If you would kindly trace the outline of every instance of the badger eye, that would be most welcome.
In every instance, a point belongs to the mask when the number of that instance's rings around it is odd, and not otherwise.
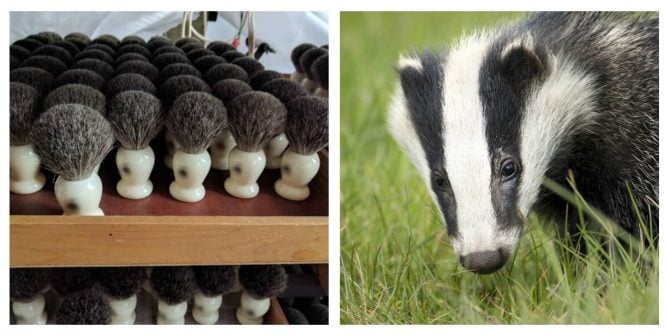
[[[447,179],[443,176],[439,174],[438,174],[433,177],[433,182],[434,186],[441,189],[445,189],[446,188],[448,183]]]
[[[514,177],[517,173],[517,167],[514,161],[510,159],[506,160],[502,163],[501,173],[504,179],[508,179]]]

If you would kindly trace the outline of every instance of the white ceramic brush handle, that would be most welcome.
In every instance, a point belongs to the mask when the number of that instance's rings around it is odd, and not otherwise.
[[[54,192],[57,200],[66,215],[99,216],[105,215],[100,207],[100,203],[102,195],[102,182],[100,178],[96,173],[92,173],[89,177],[78,181],[68,181],[59,175],[54,186]]]
[[[283,132],[277,136],[271,139],[265,147],[264,149],[267,161],[266,165],[266,169],[276,169],[280,168],[281,162],[281,156],[286,149],[289,143],[287,138]]]
[[[270,307],[270,299],[268,298],[257,299],[253,297],[245,290],[241,293],[240,304],[237,310],[236,314],[238,319],[241,324],[262,324],[262,318],[268,311]]]
[[[136,318],[136,314],[137,296],[134,294],[128,298],[124,299],[118,299],[107,297],[107,298],[112,310],[111,319],[111,324],[127,325],[131,325],[135,323]]]
[[[203,199],[205,195],[205,190],[203,183],[211,167],[211,159],[209,153],[205,150],[204,152],[196,154],[189,154],[179,150],[174,153],[173,166],[173,171],[175,179],[170,185],[169,192],[176,199],[183,202],[197,202]]]
[[[310,93],[313,94],[315,91],[319,86],[319,84],[315,81],[311,80],[307,78],[304,78],[301,84],[304,89]]]
[[[319,96],[324,98],[328,98],[328,90],[321,87],[315,91],[314,95]]]
[[[236,147],[236,142],[230,131],[227,129],[225,129],[222,135],[218,136],[213,143],[210,148],[211,152],[212,168],[220,170],[229,170],[229,155],[232,150]]]
[[[157,324],[161,325],[172,324],[172,325],[185,323],[185,315],[187,311],[187,301],[171,305],[160,299],[158,301],[158,309]]]
[[[209,325],[214,324],[218,321],[219,317],[219,310],[222,303],[222,295],[208,296],[204,295],[201,291],[197,291],[194,296],[194,306],[192,310],[192,314],[194,319],[200,324]]]
[[[274,186],[275,191],[282,197],[289,200],[298,201],[304,200],[309,197],[310,191],[308,184],[316,175],[320,166],[320,162],[318,154],[304,155],[298,154],[288,149],[282,156],[281,174],[281,178],[277,180]]]
[[[294,72],[293,74],[292,72],[290,79],[298,83],[300,83],[304,80],[305,76],[306,75],[302,72]]]
[[[39,294],[34,297],[32,301],[26,302],[20,302],[16,301],[12,302],[12,308],[18,324],[25,325],[29,324],[44,325],[47,321],[47,314],[45,311],[45,300],[44,295]]]
[[[45,184],[46,180],[45,176],[40,171],[40,159],[34,151],[32,144],[28,144],[21,146],[10,146],[10,192],[17,194],[30,194],[41,190]]]
[[[170,169],[172,169],[173,157],[175,151],[179,149],[180,145],[176,141],[170,134],[166,132],[165,135],[165,142],[167,150],[167,154],[164,158],[163,161],[166,166]]]
[[[230,177],[227,178],[224,184],[225,190],[233,196],[240,198],[254,198],[259,192],[259,186],[257,180],[261,174],[265,167],[266,159],[264,151],[252,152],[246,152],[241,150],[237,147],[232,150],[229,160],[230,168]]]
[[[118,150],[116,156],[116,163],[121,179],[116,186],[117,192],[122,196],[129,199],[141,199],[147,197],[152,193],[153,185],[149,178],[155,163],[155,156],[153,151],[150,146],[143,149],[137,150],[132,150],[121,147]]]

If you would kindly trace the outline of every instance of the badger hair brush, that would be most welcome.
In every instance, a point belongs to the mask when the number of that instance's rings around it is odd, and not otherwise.
[[[66,84],[55,89],[44,99],[44,109],[47,110],[54,106],[64,104],[80,104],[91,108],[98,112],[102,115],[106,115],[106,98],[103,93],[87,85],[75,84]]]
[[[39,41],[43,45],[47,45],[53,42],[47,37],[37,34],[31,34],[26,37],[27,39],[31,39]]]
[[[198,39],[193,37],[183,37],[178,39],[177,39],[174,44],[177,47],[181,48],[185,45],[190,43],[194,43],[200,46],[203,46],[202,42]]]
[[[154,50],[152,55],[154,59],[158,56],[167,53],[175,53],[180,54],[186,56],[185,52],[181,49],[173,45],[165,45]]]
[[[308,184],[316,175],[320,165],[320,161],[317,152],[328,145],[328,99],[314,96],[296,98],[287,104],[288,116],[285,133],[291,147],[283,154],[281,162],[281,178],[274,184],[275,191],[284,198],[295,201],[305,200],[311,194]]]
[[[158,79],[158,83],[163,83],[167,80],[173,77],[181,75],[188,75],[196,77],[201,79],[202,76],[199,70],[190,64],[176,63],[165,67],[159,74]]]
[[[76,61],[72,67],[72,69],[85,69],[90,70],[97,73],[107,80],[114,75],[114,68],[109,64],[103,61],[97,59],[87,58],[88,59],[83,59]]]
[[[128,73],[132,73],[141,75],[149,79],[154,84],[158,83],[158,79],[160,71],[153,64],[146,62],[138,60],[130,60],[122,63],[117,66],[116,71],[116,75],[119,75]],[[123,56],[130,55],[131,54],[126,54]]]
[[[207,45],[207,49],[208,49],[212,51],[217,55],[221,56],[224,52],[236,50],[236,48],[230,44],[220,41],[214,41]]]
[[[236,50],[231,50],[223,53],[220,56],[224,58],[227,62],[231,62],[239,58],[246,57],[247,57],[245,54],[240,52]]]
[[[131,199],[141,199],[150,195],[153,189],[153,185],[149,178],[155,162],[155,154],[149,144],[152,139],[156,137],[162,129],[165,114],[159,99],[147,92],[130,90],[119,93],[110,100],[108,118],[115,136],[121,145],[116,154],[116,163],[121,179],[116,186],[116,190],[121,196]]]
[[[134,73],[127,73],[123,74],[119,74],[109,81],[107,82],[106,89],[106,94],[108,98],[112,98],[121,92],[134,90],[135,91],[140,91],[145,92],[151,95],[157,95],[157,90],[154,84],[146,77],[142,75]]]
[[[227,125],[227,112],[223,103],[211,94],[204,92],[188,92],[179,96],[169,110],[166,120],[166,126],[170,135],[174,137],[180,148],[175,151],[172,163],[175,179],[170,186],[170,194],[176,199],[183,202],[198,202],[205,196],[205,190],[202,184],[211,166],[211,159],[209,154],[206,150]]]
[[[287,287],[287,275],[282,265],[242,265],[239,270],[239,281],[244,289],[241,296],[240,305],[237,309],[236,314],[238,321],[242,324],[262,324],[262,317],[268,312],[270,305],[270,297],[275,297],[284,291]]]
[[[100,178],[94,171],[111,149],[114,143],[113,132],[109,123],[100,113],[89,107],[78,104],[61,104],[52,107],[41,115],[35,122],[31,131],[31,138],[36,151],[45,167],[58,176],[54,186],[56,198],[66,214],[87,215],[104,215],[99,206],[102,194],[102,183]]]
[[[35,55],[37,56],[32,56],[25,60],[21,65],[21,67],[31,67],[40,68],[50,73],[53,77],[57,77],[60,73],[64,72],[68,68],[66,64],[61,61],[57,58],[52,56],[42,55]]]
[[[84,69],[72,69],[64,72],[57,77],[54,83],[53,87],[56,88],[69,84],[79,84],[88,86],[93,88],[97,90],[102,90],[105,84],[105,80],[102,76],[92,71]]]
[[[125,54],[130,53],[135,53],[140,54],[145,57],[150,59],[152,55],[150,51],[144,46],[137,44],[127,44],[120,47],[116,50],[116,56],[117,58]]]
[[[235,79],[247,82],[249,81],[249,77],[244,69],[234,64],[225,63],[216,65],[209,69],[204,75],[204,79],[208,84],[212,86],[219,81],[225,79]]]
[[[202,79],[188,75],[179,75],[166,80],[160,87],[160,97],[168,108],[174,101],[183,94],[190,92],[201,92],[210,93],[210,87]]]
[[[76,61],[84,59],[96,59],[104,62],[108,64],[113,65],[114,63],[114,59],[111,55],[104,51],[100,49],[87,49],[82,51],[76,55]]]
[[[122,64],[128,61],[140,61],[151,64],[148,58],[138,53],[130,52],[121,55],[116,58],[115,63],[117,66]]]
[[[122,47],[125,45],[131,44],[135,44],[140,45],[145,47],[147,46],[147,42],[141,37],[137,35],[131,35],[124,37],[121,41],[118,47]]]
[[[161,36],[154,36],[147,42],[146,47],[153,53],[160,48],[166,46],[172,46],[173,44],[168,38]]]
[[[319,85],[314,94],[321,97],[328,98],[328,68],[329,70],[328,61],[328,54],[327,54],[320,57],[312,64],[311,68],[311,72],[315,80]]]
[[[276,71],[270,70],[264,70],[257,72],[249,78],[250,85],[254,90],[258,90],[266,83],[275,79],[282,79],[283,75]]]
[[[16,41],[11,45],[14,45],[19,46],[24,48],[31,52],[31,53],[36,49],[44,45],[45,44],[35,39],[29,38],[25,38]]]
[[[308,43],[304,43],[297,46],[292,50],[290,58],[295,68],[295,72],[292,73],[290,79],[299,83],[301,83],[305,77],[304,70],[300,63],[300,59],[304,52],[317,47],[315,45]]]
[[[197,289],[194,295],[194,306],[192,310],[193,317],[199,324],[215,324],[219,318],[219,309],[222,303],[223,295],[230,292],[238,282],[237,277],[237,271],[238,267],[234,266],[193,266],[195,274]]]
[[[328,54],[328,50],[323,48],[313,48],[303,53],[300,59],[300,64],[306,76],[301,84],[309,93],[314,93],[318,87],[318,83],[316,82],[311,69],[312,64],[319,58],[324,55]]]
[[[10,296],[12,303],[11,307],[16,319],[16,324],[46,324],[47,320],[47,314],[45,310],[45,299],[43,293],[48,290],[49,280],[49,270],[45,268],[10,268]]]
[[[150,276],[152,287],[158,298],[158,309],[157,324],[184,324],[188,301],[192,298],[194,292],[196,287],[195,273],[191,267],[154,267]]]
[[[266,92],[274,96],[279,99],[282,103],[286,104],[296,98],[301,97],[308,96],[308,93],[301,85],[294,81],[286,79],[281,78],[272,80],[264,84],[259,90],[260,91]]]
[[[222,57],[214,55],[207,55],[199,58],[193,61],[194,66],[202,73],[206,73],[208,70],[217,65],[227,63]]]
[[[42,189],[46,181],[45,177],[40,171],[40,159],[34,150],[30,137],[30,132],[35,119],[41,111],[40,104],[40,96],[38,91],[29,85],[17,82],[10,82],[10,192],[18,194],[28,194],[36,192]]]
[[[237,144],[229,156],[230,177],[227,178],[224,185],[227,192],[238,198],[253,198],[258,194],[259,188],[257,180],[266,165],[266,157],[263,148],[269,140],[281,133],[285,123],[287,112],[284,105],[276,98],[266,92],[247,92],[230,101],[229,108],[230,130]]]
[[[101,291],[95,288],[88,289],[75,292],[63,296],[55,312],[55,324],[75,325],[108,324],[111,322],[112,310],[110,304],[105,298]]]
[[[160,71],[165,67],[171,64],[178,63],[182,63],[191,64],[190,60],[188,59],[186,55],[174,52],[170,52],[166,53],[163,53],[159,55],[155,56],[152,62]]]
[[[66,40],[61,40],[56,42],[52,45],[58,46],[68,51],[72,57],[75,57],[81,50],[76,44],[70,41]]]
[[[243,57],[233,60],[231,63],[240,67],[247,73],[249,77],[265,69],[263,65],[259,61],[252,59],[248,57]]]
[[[91,42],[91,40],[89,36],[83,33],[77,32],[73,32],[68,34],[63,38],[66,40],[72,39],[73,38],[78,39],[86,43],[86,44],[90,44]]]
[[[39,92],[40,96],[44,95],[50,91],[53,81],[53,76],[48,72],[44,70],[39,68],[29,67],[20,67],[10,72],[10,82],[19,82],[30,86],[34,88]]]
[[[61,35],[55,32],[51,31],[43,31],[37,34],[38,35],[43,36],[49,39],[50,41],[50,43],[54,43],[58,41],[62,40],[62,39]]]
[[[309,323],[308,319],[307,319],[301,311],[295,308],[291,307],[282,307],[283,311],[288,322],[288,324],[293,325],[308,325]]]
[[[10,56],[10,71],[15,69],[19,68],[21,63],[18,58],[14,57],[15,56]]]
[[[113,58],[117,57],[116,56],[116,53],[114,48],[110,47],[109,45],[98,43],[88,45],[81,51],[93,50],[97,50],[102,51],[106,53]]]
[[[137,302],[137,295],[140,291],[143,283],[146,276],[145,269],[140,267],[103,267],[94,269],[95,276],[101,287],[106,300],[109,302],[111,310],[110,324],[126,324],[130,325],[135,323],[136,317],[135,311]]]
[[[208,49],[202,47],[198,47],[187,52],[187,56],[193,64],[197,59],[198,59],[205,56],[217,56],[214,52]]]
[[[15,57],[18,61],[22,62],[31,56],[31,52],[23,47],[16,45],[11,45],[10,48],[10,56]]]
[[[57,293],[62,296],[75,292],[91,288],[95,285],[96,280],[91,268],[79,267],[66,267],[62,268],[51,268],[48,275],[52,289]]]
[[[328,319],[329,313],[328,307],[326,305],[319,303],[312,303],[301,308],[301,311],[304,315],[310,324],[317,325],[327,325],[329,321]]]
[[[43,55],[55,57],[68,66],[72,64],[74,59],[70,53],[65,49],[61,47],[52,44],[48,44],[50,45],[45,45],[34,50],[32,54],[34,56],[39,55]]]
[[[229,170],[229,154],[236,145],[236,141],[227,127],[214,141],[210,148],[212,164],[212,168],[220,170]],[[233,99],[246,92],[252,91],[252,88],[245,82],[235,79],[226,79],[218,82],[212,87],[212,94],[218,98],[227,106]]]
[[[101,35],[96,38],[92,40],[91,44],[103,44],[108,46],[114,49],[115,50],[117,49],[119,44],[120,44],[120,40],[116,37],[112,35],[108,34],[103,34],[105,35]]]
[[[189,43],[185,44],[180,47],[186,54],[190,53],[192,51],[199,49],[205,49],[201,43],[199,42],[192,42],[194,43]]]

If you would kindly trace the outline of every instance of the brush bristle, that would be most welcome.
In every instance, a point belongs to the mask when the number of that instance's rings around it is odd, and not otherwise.
[[[115,50],[111,47],[105,44],[97,43],[93,44],[91,44],[86,47],[83,51],[88,50],[97,50],[102,51],[106,53],[113,58],[115,58],[116,54]]]
[[[180,63],[184,63],[189,64],[191,63],[187,57],[183,54],[175,53],[172,52],[168,53],[164,53],[157,56],[153,59],[153,63],[158,69],[162,70],[167,66],[171,64]]]
[[[16,57],[12,56],[10,56],[10,71],[20,67],[20,63],[21,63]]]
[[[53,41],[49,40],[51,39],[47,37],[39,34],[30,34],[32,35],[28,35],[27,38],[33,39],[38,41],[44,45],[47,45],[52,43]]]
[[[89,44],[84,41],[80,39],[74,38],[68,38],[63,41],[65,41],[69,42],[75,45],[78,49],[80,51],[84,50]],[[73,56],[75,56],[74,53]]]
[[[76,58],[76,62],[83,59],[96,59],[104,62],[111,65],[114,63],[114,58],[104,51],[99,49],[87,49],[77,54]]]
[[[236,50],[232,50],[222,53],[220,56],[224,58],[227,62],[231,62],[238,58],[246,57],[246,54],[240,52]]]
[[[106,115],[106,96],[101,92],[87,85],[75,84],[66,84],[55,89],[44,99],[44,109],[47,110],[54,106],[64,104],[80,104],[91,108],[97,111],[102,115]]]
[[[188,43],[181,46],[179,47],[187,54],[194,50],[202,48],[204,48],[201,42],[190,42],[192,43]]]
[[[222,101],[227,107],[232,100],[244,93],[249,92],[254,90],[247,83],[236,79],[226,79],[218,82],[212,86],[212,94]]]
[[[210,55],[216,56],[214,52],[208,49],[202,47],[198,47],[194,49],[193,49],[188,52],[187,53],[187,57],[191,60],[189,61],[194,62],[198,59],[205,56],[212,56]]]
[[[166,121],[166,126],[168,131],[176,140],[181,146],[183,151],[190,154],[195,154],[204,152],[213,142],[218,135],[227,127],[227,112],[225,106],[219,99],[208,93],[204,92],[189,92],[181,95],[176,99],[167,116]]]
[[[167,108],[182,94],[193,91],[210,93],[210,87],[201,79],[194,76],[186,75],[178,75],[167,80],[160,86],[160,96]]]
[[[140,292],[144,280],[146,276],[145,269],[140,267],[103,267],[101,268],[95,268],[93,271],[96,278],[102,287],[105,293],[116,299],[125,299]]]
[[[329,311],[327,306],[319,303],[314,303],[309,305],[302,308],[302,312],[309,322],[311,324],[320,325],[324,325],[328,324],[328,316]]]
[[[72,69],[64,72],[60,75],[56,79],[53,86],[56,88],[64,85],[71,84],[77,84],[86,85],[91,87],[97,90],[102,90],[105,84],[104,78],[98,74],[92,71],[84,69]]]
[[[214,41],[207,46],[208,49],[213,51],[216,55],[222,55],[224,52],[236,50],[233,45],[220,41]]]
[[[54,43],[55,46],[58,46],[68,51],[72,57],[75,57],[81,50],[76,44],[70,41],[66,40],[62,40]]]
[[[23,83],[29,85],[37,90],[40,94],[42,96],[48,92],[51,88],[53,81],[53,76],[48,72],[44,70],[39,68],[29,67],[20,67],[10,72],[10,81]]]
[[[63,295],[91,288],[95,283],[95,278],[91,268],[71,267],[73,268],[54,268],[50,269],[48,276],[52,287],[58,294]]]
[[[61,47],[52,44],[48,45],[45,45],[35,50],[32,55],[34,56],[41,55],[51,56],[57,58],[62,62],[67,65],[71,65],[74,59],[67,50]]]
[[[192,65],[188,64],[180,63],[176,63],[165,67],[160,73],[158,77],[158,83],[162,83],[173,77],[181,75],[188,75],[200,78],[202,77],[200,71]]]
[[[20,40],[15,41],[12,45],[15,45],[20,46],[26,49],[32,53],[34,50],[44,45],[43,43],[37,40],[29,38],[25,38]]]
[[[195,287],[195,274],[191,267],[154,267],[151,273],[151,280],[152,286],[160,298],[169,304],[175,304],[187,301],[191,298],[194,293]]]
[[[57,77],[61,73],[67,70],[67,65],[58,59],[52,56],[42,55],[38,55],[36,56],[32,56],[25,60],[21,65],[21,67],[33,67],[40,68],[50,73],[53,77]]]
[[[54,43],[58,41],[62,40],[62,38],[58,33],[51,31],[43,31],[37,34],[37,35],[45,37],[51,42],[49,43]]]
[[[247,73],[249,77],[265,69],[263,65],[259,61],[252,59],[248,57],[241,57],[243,58],[238,58],[230,63],[240,66]]]
[[[10,48],[10,56],[15,57],[20,61],[22,62],[23,61],[31,56],[31,52],[23,47],[16,45],[11,45]]]
[[[294,48],[293,49],[291,53],[291,60],[295,68],[296,72],[302,73],[304,71],[300,63],[300,59],[304,52],[317,47],[313,44],[308,43],[304,43],[299,45]]]
[[[181,54],[185,56],[185,52],[179,48],[173,45],[167,45],[160,47],[153,52],[153,58],[155,58],[160,55],[162,54],[169,53],[176,53]]]
[[[260,91],[266,92],[274,96],[279,99],[282,103],[286,104],[296,98],[308,95],[308,92],[298,83],[294,81],[287,79],[278,79],[272,80],[264,84],[259,90]]]
[[[90,70],[97,73],[107,80],[113,76],[114,72],[113,67],[109,64],[103,61],[96,59],[83,59],[76,62],[72,67],[72,69],[85,69]]]
[[[328,72],[329,68],[328,63],[328,54],[327,54],[320,57],[312,64],[311,69],[311,73],[313,74],[315,81],[319,83],[319,84],[323,89],[328,90]]]
[[[118,66],[116,70],[116,75],[131,73],[138,74],[148,78],[151,82],[156,83],[159,77],[160,71],[153,64],[146,62],[138,60],[131,60],[123,63]]]
[[[302,313],[302,312],[297,309],[290,307],[287,307],[283,308],[284,313],[287,320],[290,325],[308,325],[309,323],[307,318]]]
[[[118,48],[116,52],[116,56],[118,57],[127,53],[137,53],[147,58],[149,58],[152,56],[150,51],[144,46],[139,44],[127,44]]]
[[[73,32],[68,34],[64,37],[65,40],[74,39],[78,39],[86,43],[86,44],[90,44],[91,40],[89,36],[83,33],[77,32]]]
[[[304,155],[311,155],[328,145],[328,99],[315,96],[308,96],[294,99],[287,104],[288,114],[287,124],[285,133],[290,143],[290,147],[294,152]]]
[[[282,265],[242,265],[239,270],[239,281],[244,288],[251,294],[259,298],[268,298],[277,296],[287,288],[287,275]]]
[[[205,296],[213,296],[227,293],[234,287],[237,282],[237,271],[238,267],[234,266],[194,266],[193,268],[195,273],[197,286]]]
[[[113,129],[116,138],[124,148],[135,150],[143,149],[149,146],[150,141],[157,136],[162,129],[165,114],[162,108],[161,101],[153,95],[142,91],[124,91],[114,96],[111,100],[109,106],[109,113],[107,117]]]
[[[313,48],[303,53],[300,59],[300,64],[304,73],[309,80],[314,80],[313,73],[312,75],[311,68],[312,64],[320,57],[324,55],[328,54],[328,50],[321,48]]]
[[[49,284],[49,269],[45,268],[10,268],[10,298],[15,301],[24,302],[29,302]]]
[[[74,325],[107,324],[111,322],[112,309],[109,303],[100,291],[95,289],[89,289],[76,292],[65,295],[61,300],[55,312],[55,320],[56,324]]]
[[[230,122],[230,130],[237,143],[237,147],[243,151],[248,152],[257,152],[270,140],[277,135],[283,132],[285,125],[287,113],[285,106],[276,97],[264,92],[247,92],[234,99],[230,102],[228,110]]]
[[[247,82],[249,81],[249,77],[247,73],[242,68],[238,66],[233,64],[226,63],[224,64],[219,64],[213,67],[207,71],[204,75],[204,79],[209,85],[213,85],[219,81],[225,79],[235,79]]]
[[[148,63],[150,63],[149,59],[142,55],[137,53],[129,52],[118,57],[115,62],[118,66],[126,62],[131,61],[140,61]]]
[[[121,92],[133,90],[145,92],[152,95],[157,95],[157,89],[149,79],[139,74],[133,73],[127,73],[123,74],[120,74],[109,81],[107,83],[105,92],[108,98],[112,98]]]
[[[45,167],[55,174],[62,176],[65,180],[76,181],[89,177],[96,166],[100,164],[111,149],[114,143],[113,131],[108,121],[99,113],[93,109],[83,105],[75,104],[65,104],[54,106],[40,115],[34,124],[31,133],[31,139],[36,151]]]
[[[150,39],[146,45],[149,50],[153,53],[160,48],[166,46],[172,46],[173,44],[170,40],[164,37],[160,36],[155,36]]]
[[[189,43],[195,43],[200,45],[201,47],[202,43],[199,39],[192,37],[183,37],[178,39],[177,39],[174,44],[177,47],[181,48],[185,45]]]
[[[199,58],[194,61],[194,66],[202,73],[206,73],[208,70],[217,65],[227,63],[222,57],[214,55],[207,55]]]
[[[283,75],[276,71],[270,70],[263,70],[256,73],[249,78],[250,85],[254,90],[258,90],[266,83],[272,80],[277,79],[283,78]]]
[[[22,146],[30,143],[30,131],[33,123],[40,111],[40,96],[38,91],[32,87],[26,84],[17,82],[10,82],[10,145],[15,146]]]
[[[91,44],[104,44],[114,49],[114,50],[117,49],[120,42],[115,36],[107,34],[103,34],[105,35],[101,35],[93,40]]]
[[[131,35],[124,37],[121,41],[119,46],[122,47],[129,44],[135,44],[143,46],[147,45],[146,41],[141,37],[136,35]]]

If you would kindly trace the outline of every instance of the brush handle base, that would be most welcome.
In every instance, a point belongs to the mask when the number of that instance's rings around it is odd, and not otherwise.
[[[289,200],[296,201],[302,201],[306,199],[310,196],[310,188],[307,186],[299,187],[295,187],[287,184],[284,180],[280,179],[275,182],[274,188],[277,194],[282,197]]]
[[[244,290],[241,295],[240,300],[240,308],[249,316],[255,318],[262,318],[268,311],[270,307],[270,298],[256,298],[249,294],[248,291]]]
[[[305,77],[301,84],[303,88],[307,91],[312,94],[316,91],[317,88],[319,88],[319,84],[315,81],[311,80]]]
[[[139,150],[132,150],[120,147],[116,154],[116,163],[121,180],[117,183],[116,188],[117,192],[122,196],[129,199],[141,199],[147,197],[152,193],[153,185],[149,178],[155,162],[155,155],[150,146]]]
[[[10,146],[10,192],[17,194],[29,194],[34,193],[42,189],[46,182],[46,178],[40,171],[40,160],[31,144],[20,146]]]
[[[238,198],[247,199],[253,198],[257,196],[259,192],[259,186],[257,183],[253,183],[250,185],[242,185],[234,182],[231,178],[227,178],[224,183],[224,187],[227,192],[231,195]]]
[[[288,140],[284,133],[282,133],[277,136],[271,139],[267,144],[264,149],[265,154],[267,162],[265,169],[276,169],[280,168],[281,164],[281,156],[285,151],[289,144]]]
[[[262,325],[263,323],[263,318],[261,317],[253,317],[249,315],[244,311],[242,307],[238,307],[236,311],[236,317],[240,325]]]
[[[108,296],[107,297],[112,310],[111,319],[111,324],[122,325],[130,325],[134,324],[136,319],[136,315],[135,311],[137,302],[137,295],[133,295],[126,299],[115,299]]]
[[[286,199],[294,201],[302,201],[309,197],[310,193],[310,189],[308,185],[318,172],[320,165],[320,160],[317,153],[306,155],[298,154],[291,150],[287,150],[282,156],[281,177],[273,186],[277,194]]]
[[[191,203],[198,202],[202,200],[205,196],[206,192],[204,186],[200,186],[193,188],[189,188],[187,189],[180,186],[175,182],[171,182],[169,189],[170,195],[177,200],[182,202]]]
[[[194,296],[194,305],[192,312],[193,317],[199,324],[208,325],[214,324],[218,321],[219,317],[219,309],[222,304],[222,295],[208,296],[204,295],[203,293],[198,291]]]
[[[246,152],[241,150],[237,147],[232,150],[229,160],[230,164],[230,175],[225,181],[224,186],[226,191],[234,197],[247,199],[255,197],[259,192],[259,186],[257,180],[266,166],[266,157],[263,150],[256,152]]]
[[[328,90],[320,87],[321,88],[316,89],[314,95],[325,98],[328,98]]]
[[[26,302],[20,302],[16,301],[12,302],[12,309],[17,320],[17,324],[24,325],[44,325],[47,321],[47,314],[45,310],[45,302],[44,295],[39,294],[34,297],[32,301]]]
[[[298,83],[300,83],[304,80],[305,76],[306,75],[302,72],[295,72],[291,74],[290,79]]]
[[[153,190],[153,185],[151,181],[147,181],[145,184],[139,185],[132,185],[121,180],[117,183],[116,188],[117,192],[123,197],[129,199],[134,199],[136,200],[145,198],[151,195]]]
[[[103,216],[105,212],[99,207],[102,195],[102,182],[100,178],[96,173],[92,173],[89,177],[78,181],[69,181],[59,176],[54,185],[54,192],[57,200],[61,207],[64,211],[64,215],[97,216]]]
[[[187,302],[183,302],[176,304],[171,305],[162,300],[158,300],[158,309],[157,324],[161,325],[165,325],[169,324],[174,325],[185,324],[185,315],[187,311]]]
[[[178,149],[174,154],[173,169],[175,179],[170,185],[169,189],[171,196],[182,202],[197,202],[203,199],[205,195],[205,190],[203,183],[211,167],[211,159],[209,153],[205,151],[201,153],[193,154],[188,154]]]
[[[211,167],[218,170],[229,170],[229,155],[232,150],[236,147],[236,142],[230,131],[226,129],[223,134],[216,138],[216,139],[210,148],[211,154]]]

